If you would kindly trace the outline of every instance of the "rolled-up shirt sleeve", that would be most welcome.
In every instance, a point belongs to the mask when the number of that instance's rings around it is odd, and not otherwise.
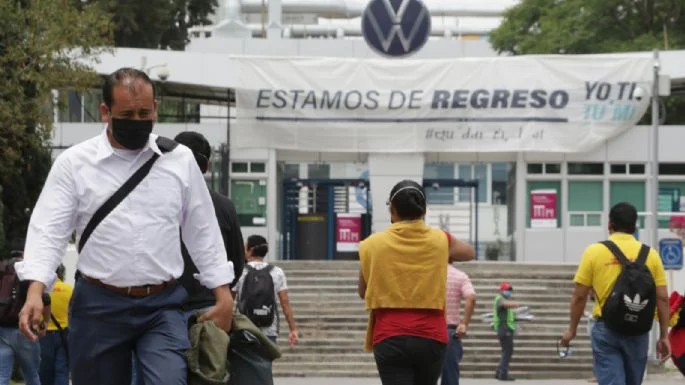
[[[23,281],[38,281],[49,287],[53,285],[56,278],[56,271],[64,256],[69,239],[73,231],[75,212],[77,203],[72,172],[68,158],[64,154],[55,160],[31,216],[26,237],[23,261],[17,262],[15,268],[19,279]]]
[[[195,277],[204,286],[211,289],[231,283],[234,279],[235,275],[232,262],[228,261],[226,252],[211,198],[203,177],[192,156],[188,152],[189,174],[188,186],[185,190],[184,203],[181,226],[181,235],[189,254],[199,272]]]

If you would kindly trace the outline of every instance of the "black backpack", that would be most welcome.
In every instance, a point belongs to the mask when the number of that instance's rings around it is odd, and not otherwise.
[[[274,265],[269,265],[262,269],[256,269],[252,266],[246,265],[247,272],[240,293],[240,298],[238,302],[238,308],[239,312],[248,318],[258,327],[268,327],[272,325],[275,319],[276,307],[276,302],[274,284],[273,279],[270,273]]]
[[[14,267],[14,263],[18,261],[16,258],[0,261],[0,324],[5,325],[14,324],[18,323],[19,313],[23,305],[19,295],[20,289],[20,282]]]
[[[646,264],[650,249],[647,245],[642,244],[637,259],[633,262],[629,261],[620,249],[611,241],[600,242],[610,250],[622,266],[622,270],[602,308],[602,319],[608,328],[624,336],[637,336],[645,334],[651,330],[654,321],[656,308],[656,285],[652,275]]]

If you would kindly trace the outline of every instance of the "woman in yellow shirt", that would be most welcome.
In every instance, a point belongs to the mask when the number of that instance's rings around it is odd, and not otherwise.
[[[422,186],[412,180],[404,180],[395,185],[387,202],[391,215],[391,226],[386,230],[373,234],[360,244],[360,264],[359,293],[370,313],[365,349],[373,352],[381,380],[384,385],[434,385],[440,376],[445,348],[448,341],[444,311],[448,262],[472,260],[475,256],[474,249],[468,244],[458,241],[449,233],[427,226],[424,220],[426,209],[426,197]]]

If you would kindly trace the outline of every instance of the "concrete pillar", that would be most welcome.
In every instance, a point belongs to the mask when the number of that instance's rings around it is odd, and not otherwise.
[[[277,228],[277,212],[280,208],[277,204],[278,201],[277,196],[280,190],[277,177],[277,153],[275,149],[268,149],[268,159],[266,163],[267,177],[267,211],[266,215],[267,219],[267,226],[268,238],[273,246],[278,242],[279,248],[280,245]],[[276,251],[275,246],[272,253],[270,253],[272,259],[280,259],[281,253]]]
[[[268,14],[267,37],[269,39],[282,39],[282,0],[268,0]]]
[[[527,168],[525,159],[523,153],[519,152],[517,155],[516,166],[515,205],[515,230],[516,260],[519,261],[525,261],[525,243],[526,221],[527,200],[530,198],[526,195],[527,188],[527,184],[526,180]]]
[[[393,186],[398,182],[405,179],[410,179],[422,184],[423,176],[424,162],[425,158],[423,153],[417,154],[369,154],[368,158],[371,195],[373,211],[372,226],[372,232],[384,230],[390,223],[390,214],[386,205],[389,194]]]

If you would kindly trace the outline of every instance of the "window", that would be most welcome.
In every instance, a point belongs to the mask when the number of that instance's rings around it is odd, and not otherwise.
[[[282,176],[284,180],[295,179],[299,179],[299,173],[300,165],[298,164],[284,164],[282,163],[279,165],[283,172]]]
[[[626,202],[635,206],[638,212],[645,212],[645,182],[641,181],[612,181],[610,184],[610,207],[612,207],[616,204],[622,202]],[[644,218],[640,216],[639,223],[639,227],[644,227]]]
[[[527,166],[528,174],[557,174],[561,173],[561,163],[529,163]]]
[[[601,219],[603,207],[603,182],[599,181],[568,181],[568,209],[570,217],[570,226],[574,227],[597,226],[601,226]]]
[[[250,171],[253,173],[265,173],[266,171],[266,167],[264,162],[251,162],[250,165]]]
[[[266,180],[262,179],[258,180],[249,180],[233,179],[231,182],[231,198],[235,206],[239,222],[241,226],[266,226]]]
[[[611,174],[626,174],[627,172],[627,165],[625,164],[611,164],[610,166],[610,170]]]
[[[526,205],[526,209],[527,227],[530,228],[531,226],[531,191],[545,189],[556,190],[557,194],[556,201],[556,212],[557,228],[560,227],[560,203],[563,198],[561,195],[561,182],[557,181],[531,181],[527,183]]]
[[[629,174],[637,175],[641,175],[645,174],[645,165],[643,164],[630,164],[629,167]]]
[[[568,163],[568,175],[604,175],[604,163]]]
[[[544,168],[543,164],[539,163],[531,163],[527,165],[527,170],[528,174],[542,174],[544,170]]]
[[[546,163],[545,166],[545,173],[548,174],[560,174],[561,172],[561,164],[559,163]]]
[[[330,179],[330,164],[308,164],[308,179]]]
[[[83,98],[84,122],[101,122],[99,108],[102,100],[102,96],[101,91],[95,90],[89,90],[83,94]]]
[[[659,175],[685,175],[685,163],[659,163]]]
[[[60,101],[59,122],[82,122],[82,103],[80,95],[75,90],[61,90],[59,94],[60,96]]]
[[[246,162],[232,162],[231,167],[232,174],[233,173],[248,173],[248,163]]]
[[[507,185],[510,171],[513,166],[509,163],[493,163],[491,167],[492,171],[492,179],[491,183],[492,195],[492,204],[498,204],[507,205]]]
[[[466,180],[477,180],[479,184],[478,189],[478,202],[487,202],[487,164],[483,163],[479,163],[475,164],[458,164],[458,178]],[[468,187],[459,188],[459,202],[470,202],[475,193],[475,189]]]
[[[432,162],[424,164],[424,180],[431,179],[444,179],[453,180],[455,177],[455,164],[453,163]],[[426,191],[428,204],[448,205],[454,205],[455,189],[451,187],[440,187],[436,188],[427,188]]]
[[[610,170],[611,174],[623,175],[627,174],[634,175],[645,175],[645,164],[610,164]]]
[[[685,182],[665,182],[661,181],[659,184],[659,189],[658,212],[685,212],[685,187]],[[659,216],[659,228],[668,229],[672,218],[676,216]],[[673,223],[678,224],[682,223],[682,219],[680,220],[674,220]],[[678,216],[679,218],[683,218],[682,216]]]

